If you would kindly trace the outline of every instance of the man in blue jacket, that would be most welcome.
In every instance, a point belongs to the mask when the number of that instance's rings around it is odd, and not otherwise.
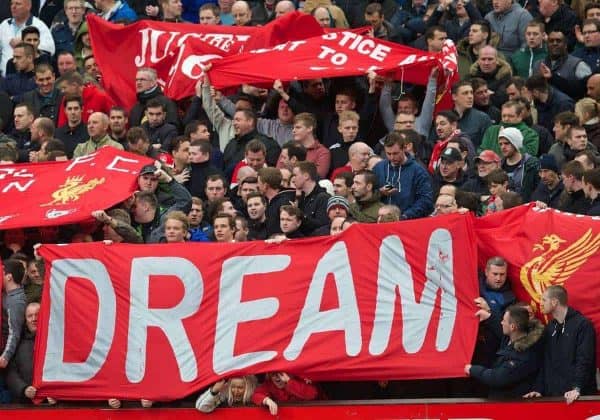
[[[387,158],[376,165],[373,170],[377,178],[379,190],[382,201],[386,204],[393,204],[401,208],[402,214],[401,219],[410,219],[429,216],[433,210],[433,196],[431,180],[426,170],[414,160],[412,156],[407,153],[407,146],[410,142],[406,135],[395,131],[387,135],[384,141],[384,148]]]

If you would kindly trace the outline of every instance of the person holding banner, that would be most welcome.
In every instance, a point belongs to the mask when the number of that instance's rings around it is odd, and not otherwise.
[[[318,389],[311,381],[293,377],[284,372],[272,372],[266,374],[265,382],[256,389],[252,397],[252,401],[259,406],[266,406],[272,415],[277,415],[278,411],[278,406],[277,402],[298,401],[306,401],[315,400],[318,395]]]

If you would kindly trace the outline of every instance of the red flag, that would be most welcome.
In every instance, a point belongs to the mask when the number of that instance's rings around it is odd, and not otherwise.
[[[290,41],[271,48],[264,48],[230,56],[214,62],[209,73],[212,85],[219,89],[238,85],[242,83],[250,83],[255,85],[270,86],[276,78],[285,81],[329,77],[364,75],[370,70],[393,76],[397,80],[423,85],[427,84],[431,69],[435,67],[442,69],[442,53],[433,54],[412,48],[347,31],[330,33],[302,40]]]
[[[104,147],[93,154],[67,161],[26,164],[4,165],[0,166],[0,230],[28,227],[48,226],[82,222],[91,219],[91,211],[108,208],[128,198],[137,188],[137,175],[142,166],[153,163],[152,159],[108,147]]]
[[[270,371],[285,371],[315,380],[417,379],[463,376],[464,365],[470,361],[478,326],[472,303],[478,292],[471,216],[454,215],[385,225],[355,225],[339,236],[302,239],[275,244],[266,243],[125,245],[96,243],[43,246],[40,251],[47,266],[34,358],[34,383],[39,395],[63,399],[102,399],[111,398],[165,400],[180,398],[216,381],[220,377]]]
[[[508,273],[512,288],[519,299],[531,304],[540,319],[545,320],[539,311],[541,295],[550,285],[562,285],[569,291],[569,305],[580,311],[591,320],[594,325],[598,336],[600,332],[600,289],[598,285],[598,274],[600,270],[600,260],[598,252],[600,248],[600,226],[595,218],[585,216],[561,213],[552,209],[540,210],[530,205],[524,205],[519,207],[480,218],[477,222],[476,227],[479,255],[479,266],[484,267],[488,258],[498,255],[504,257],[508,262]],[[600,364],[600,346],[597,346],[597,360]]]

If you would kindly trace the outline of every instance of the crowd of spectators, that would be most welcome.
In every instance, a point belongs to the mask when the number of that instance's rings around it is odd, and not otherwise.
[[[93,211],[94,224],[3,231],[0,252],[4,266],[0,352],[0,398],[4,401],[32,401],[37,390],[31,385],[33,342],[36,333],[44,267],[35,255],[34,244],[104,240],[119,243],[282,241],[312,236],[340,234],[354,223],[384,223],[470,211],[480,217],[528,202],[582,215],[600,215],[600,105],[600,4],[592,1],[428,0],[338,1],[212,0],[95,0],[94,5],[82,0],[48,1],[7,0],[0,3],[0,164],[65,160],[89,154],[105,146],[152,157],[156,163],[141,168],[136,194],[113,208]],[[131,76],[138,102],[126,110],[103,90],[103,78],[93,55],[85,15],[92,12],[111,22],[128,23],[141,19],[216,25],[263,25],[296,9],[312,15],[325,28],[356,28],[367,24],[370,36],[438,54],[447,38],[457,45],[460,80],[451,87],[452,108],[434,114],[437,70],[433,71],[426,86],[404,85],[371,72],[359,77],[302,80],[286,83],[276,80],[270,90],[243,84],[235,95],[226,96],[213,88],[207,74],[197,84],[194,97],[176,102],[163,95],[155,69],[144,67]],[[516,302],[506,278],[506,262],[499,256],[491,259],[481,277],[481,292],[473,307],[482,324],[473,363],[464,367],[467,378],[451,381],[392,381],[316,384],[309,379],[284,372],[224,379],[205,390],[196,401],[196,408],[207,413],[220,405],[262,404],[276,415],[279,402],[325,398],[359,398],[487,395],[507,397],[563,396],[569,404],[582,395],[595,393],[595,336],[591,322],[569,305],[566,290],[555,285],[544,292],[541,311],[552,319],[545,328],[534,319],[525,304]],[[119,408],[121,401],[111,398],[108,405]]]

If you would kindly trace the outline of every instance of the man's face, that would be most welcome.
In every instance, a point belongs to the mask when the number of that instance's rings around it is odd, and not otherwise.
[[[492,2],[493,8],[496,13],[501,13],[506,11],[510,8],[512,4],[512,0],[493,0]]]
[[[438,115],[435,120],[436,132],[438,139],[445,139],[449,137],[456,129],[456,124],[451,122],[444,116]]]
[[[253,126],[253,121],[251,118],[247,118],[242,112],[236,112],[234,116],[233,123],[234,131],[237,136],[242,136],[252,131],[254,127]]]
[[[248,165],[256,171],[264,167],[266,161],[266,157],[264,152],[260,151],[256,152],[248,151],[245,155],[246,161]]]
[[[108,128],[107,124],[105,123],[100,115],[96,114],[92,114],[88,119],[87,128],[89,136],[93,138],[99,137],[103,137],[106,133]]]
[[[521,116],[517,111],[516,107],[514,106],[506,106],[502,108],[501,115],[502,122],[506,123],[515,124],[522,122],[522,118]]]
[[[588,79],[587,84],[587,96],[598,101],[600,101],[600,75],[593,75]]]
[[[205,25],[217,25],[221,22],[220,21],[219,17],[215,16],[214,12],[209,9],[205,9],[207,10],[201,10],[199,13],[199,20],[200,24]]]
[[[250,193],[259,191],[258,190],[258,183],[245,182],[240,186],[239,190],[239,194],[242,199],[243,202],[247,202],[247,198]]]
[[[555,122],[553,128],[553,132],[556,140],[561,141],[566,140],[566,136],[568,129],[571,125],[563,125],[559,122]]]
[[[58,71],[61,76],[68,72],[76,71],[77,67],[73,55],[69,54],[63,54],[58,57],[57,63]]]
[[[38,316],[40,309],[40,305],[36,303],[27,306],[25,314],[25,319],[27,328],[30,332],[35,334],[37,331],[37,324]]]
[[[571,129],[571,135],[567,142],[570,148],[575,151],[581,151],[586,149],[588,140],[587,134],[585,130]]]
[[[222,13],[230,13],[234,0],[218,0],[218,5]]]
[[[337,94],[335,100],[335,109],[338,114],[342,112],[343,111],[349,111],[354,110],[356,105],[355,102],[350,96],[342,94]]]
[[[493,290],[499,290],[503,287],[506,282],[507,276],[507,269],[506,265],[500,266],[491,264],[487,267],[485,271],[486,283],[489,288]]]
[[[194,164],[206,162],[210,159],[210,157],[208,153],[204,153],[202,152],[200,147],[198,146],[189,146],[189,162]]]
[[[13,61],[16,70],[20,72],[25,71],[30,71],[33,66],[33,57],[25,54],[24,48],[15,48],[13,51]]]
[[[130,152],[135,153],[141,155],[146,155],[147,152],[150,146],[150,143],[144,139],[140,138],[132,142],[128,142],[129,150]]]
[[[498,65],[496,53],[489,47],[486,47],[481,50],[479,55],[478,62],[480,68],[482,72],[487,74],[492,73],[495,71]]]
[[[294,124],[292,132],[294,141],[301,142],[309,137],[312,133],[312,127],[307,127],[303,122],[299,121]]]
[[[445,178],[450,179],[456,177],[462,163],[461,161],[450,161],[446,159],[442,158],[439,165],[440,174]]]
[[[366,169],[368,164],[369,158],[371,154],[369,148],[362,146],[357,149],[351,154],[350,159],[351,164],[354,171]]]
[[[321,27],[326,28],[330,27],[331,21],[331,19],[328,12],[325,8],[321,7],[319,7],[314,13],[314,17],[317,21]]]
[[[76,83],[70,83],[64,80],[61,84],[61,90],[65,96],[80,96],[82,88]]]
[[[385,153],[387,158],[393,166],[398,166],[403,164],[406,160],[405,147],[401,147],[399,144],[395,144],[391,146],[384,146]]]
[[[453,94],[452,97],[456,107],[467,109],[472,108],[474,99],[473,94],[473,90],[471,86],[465,85],[467,86],[462,86],[457,90],[456,94]]]
[[[207,198],[210,202],[214,201],[219,198],[225,197],[225,188],[222,180],[218,180],[208,180],[206,186],[206,191],[205,191]]]
[[[573,175],[568,175],[564,173],[562,173],[561,177],[565,190],[570,193],[574,192],[575,178]]]
[[[357,135],[358,131],[358,121],[352,120],[344,120],[346,121],[341,121],[338,127],[338,130],[342,136],[344,142],[350,142],[354,141]]]
[[[552,15],[556,9],[557,5],[557,0],[539,0],[538,5],[540,14],[544,17],[548,18],[552,16]]]
[[[102,227],[103,235],[104,240],[109,240],[114,242],[115,243],[119,243],[123,242],[123,238],[108,224],[104,224]]]
[[[184,224],[182,221],[174,219],[167,219],[165,226],[165,235],[167,243],[173,243],[184,242],[186,238],[187,232]]]
[[[251,220],[258,220],[258,221],[262,220],[265,214],[266,207],[263,203],[262,199],[259,197],[253,197],[247,200],[247,208],[248,214]]]
[[[595,168],[593,164],[586,155],[575,156],[574,160],[580,162],[582,165],[585,171]]]
[[[26,107],[20,106],[22,107],[15,107],[13,113],[14,119],[14,123],[16,130],[21,131],[25,130],[30,128],[34,120],[33,114],[29,113]]]
[[[176,18],[180,18],[183,11],[183,6],[181,0],[169,0],[164,4],[163,8],[165,16],[172,16]]]
[[[505,184],[502,184],[491,182],[489,186],[490,193],[495,196],[497,200],[499,195],[500,194],[507,191],[506,186]]]
[[[345,206],[340,205],[337,205],[330,207],[327,213],[329,220],[333,220],[337,217],[341,217],[345,218],[348,217],[348,211]]]
[[[291,215],[286,211],[280,211],[280,228],[284,234],[295,232],[299,228],[301,223],[295,215]]]
[[[344,179],[340,178],[336,178],[333,182],[333,186],[334,194],[340,196],[347,197],[349,193],[349,187],[347,187],[345,182]]]
[[[440,194],[436,200],[434,207],[436,215],[442,215],[456,213],[457,211],[457,205],[454,197],[448,195]]]
[[[547,40],[548,46],[548,54],[550,58],[559,58],[567,54],[567,47],[565,37],[562,33],[558,32],[551,32],[548,36]]]
[[[551,314],[557,305],[555,299],[551,299],[547,291],[545,291],[542,295],[540,305],[541,312],[546,315]]]
[[[476,105],[484,107],[489,105],[490,101],[491,93],[487,85],[483,85],[478,88],[474,91],[474,102]]]
[[[89,58],[85,61],[84,66],[85,73],[86,73],[96,80],[99,80],[99,75],[100,73],[98,67],[96,63],[95,58]]]
[[[193,141],[198,140],[205,141],[209,141],[210,139],[210,132],[206,126],[202,124],[201,123],[195,131],[191,133],[190,134],[190,140]]]
[[[251,18],[251,13],[247,5],[240,3],[234,3],[232,8],[231,13],[234,19],[235,25],[241,26],[245,25],[250,22]]]
[[[516,152],[516,150],[512,144],[507,139],[503,138],[498,138],[498,142],[502,156],[506,158],[509,158],[513,156]]]
[[[77,1],[67,1],[65,4],[65,13],[69,24],[74,25],[78,24],[82,21],[84,12],[84,7]]]
[[[533,49],[536,48],[540,48],[543,44],[544,38],[544,34],[541,30],[539,26],[528,26],[525,33],[526,41],[528,47]]]
[[[429,52],[441,52],[443,47],[444,42],[447,38],[447,33],[441,31],[435,30],[432,39],[427,40],[428,48]]]
[[[203,217],[203,209],[201,205],[193,203],[190,211],[188,214],[188,221],[190,225],[190,226],[194,227],[199,226],[201,222]]]
[[[166,116],[166,112],[164,111],[162,107],[158,107],[152,108],[150,107],[146,109],[146,116],[150,127],[154,128],[159,127],[165,123]]]
[[[26,34],[23,38],[23,42],[28,44],[32,46],[36,52],[38,48],[40,43],[40,38],[38,34],[34,33],[28,33],[30,34]]]
[[[513,84],[511,84],[506,87],[506,92],[509,100],[514,100],[521,97],[521,95],[519,89]]]
[[[487,37],[487,33],[483,32],[482,29],[481,25],[477,24],[472,24],[469,30],[468,39],[469,45],[479,45],[485,42]]]
[[[288,124],[292,123],[294,117],[294,113],[293,112],[287,103],[282,98],[279,102],[278,107],[278,119],[284,124]]]
[[[31,135],[31,140],[37,142],[39,142],[40,139],[39,134],[39,128],[38,130],[39,121],[38,119],[35,119],[32,124],[30,129]]]
[[[215,238],[217,242],[231,242],[233,239],[234,232],[229,223],[228,219],[224,217],[218,217],[214,218],[213,227]]]
[[[360,174],[355,175],[352,187],[352,192],[355,198],[359,201],[368,197],[370,191],[366,182],[364,175]]]
[[[28,16],[30,12],[31,8],[31,4],[30,0],[11,0],[10,4],[11,14],[12,17],[18,20],[20,20]]]
[[[540,169],[538,173],[540,178],[541,182],[548,187],[552,188],[553,187],[558,183],[559,179],[558,174],[555,172],[551,170],[547,169]]]
[[[293,7],[291,7],[289,3],[285,2],[277,2],[275,9],[275,17],[278,18],[285,15],[286,14],[294,11]]]
[[[416,115],[418,111],[415,102],[410,99],[405,98],[399,100],[398,103],[397,113],[399,114],[401,113],[405,114]]]
[[[330,228],[330,235],[333,236],[337,235],[343,232],[343,227],[345,219],[345,217],[337,217],[332,220]]]
[[[173,159],[181,164],[187,164],[190,159],[190,141],[182,141],[177,149],[172,150]]]
[[[153,174],[145,174],[138,177],[138,184],[140,191],[146,191],[155,192],[158,186],[159,182],[158,177]]]
[[[65,112],[67,117],[68,123],[72,126],[78,125],[81,121],[82,110],[79,102],[75,101],[68,101],[65,106]]]
[[[292,177],[294,181],[294,183],[297,189],[302,189],[306,182],[309,178],[308,175],[301,171],[298,167],[294,167],[292,171]]]
[[[41,95],[46,96],[52,93],[54,86],[55,78],[54,74],[50,69],[42,72],[35,72],[35,82]]]
[[[499,163],[495,162],[486,162],[482,160],[478,160],[476,164],[477,172],[478,172],[478,176],[482,178],[486,176],[493,170],[499,168]]]
[[[597,29],[596,25],[592,24],[584,25],[582,32],[583,37],[585,46],[589,48],[594,48],[600,46],[600,33]]]
[[[150,73],[143,71],[138,71],[136,75],[135,81],[136,85],[136,92],[139,93],[146,91],[154,87],[156,83],[153,79],[152,75]]]
[[[325,95],[325,86],[322,79],[313,79],[308,81],[306,86],[304,90],[306,94],[316,100],[322,99]]]
[[[365,16],[365,21],[370,25],[376,30],[381,26],[384,20],[383,16],[378,12],[377,12],[369,14],[365,13],[364,18]]]
[[[510,317],[509,312],[505,312],[501,322],[502,329],[503,335],[507,336],[511,334],[513,330],[511,326],[514,325]]]
[[[124,132],[126,127],[126,123],[127,123],[124,112],[117,110],[112,110],[109,115],[109,123],[110,129],[113,134],[120,134]]]
[[[416,118],[413,114],[397,113],[394,124],[394,130],[412,129],[414,130]]]
[[[600,20],[600,8],[590,8],[586,13],[586,19],[593,19]]]

